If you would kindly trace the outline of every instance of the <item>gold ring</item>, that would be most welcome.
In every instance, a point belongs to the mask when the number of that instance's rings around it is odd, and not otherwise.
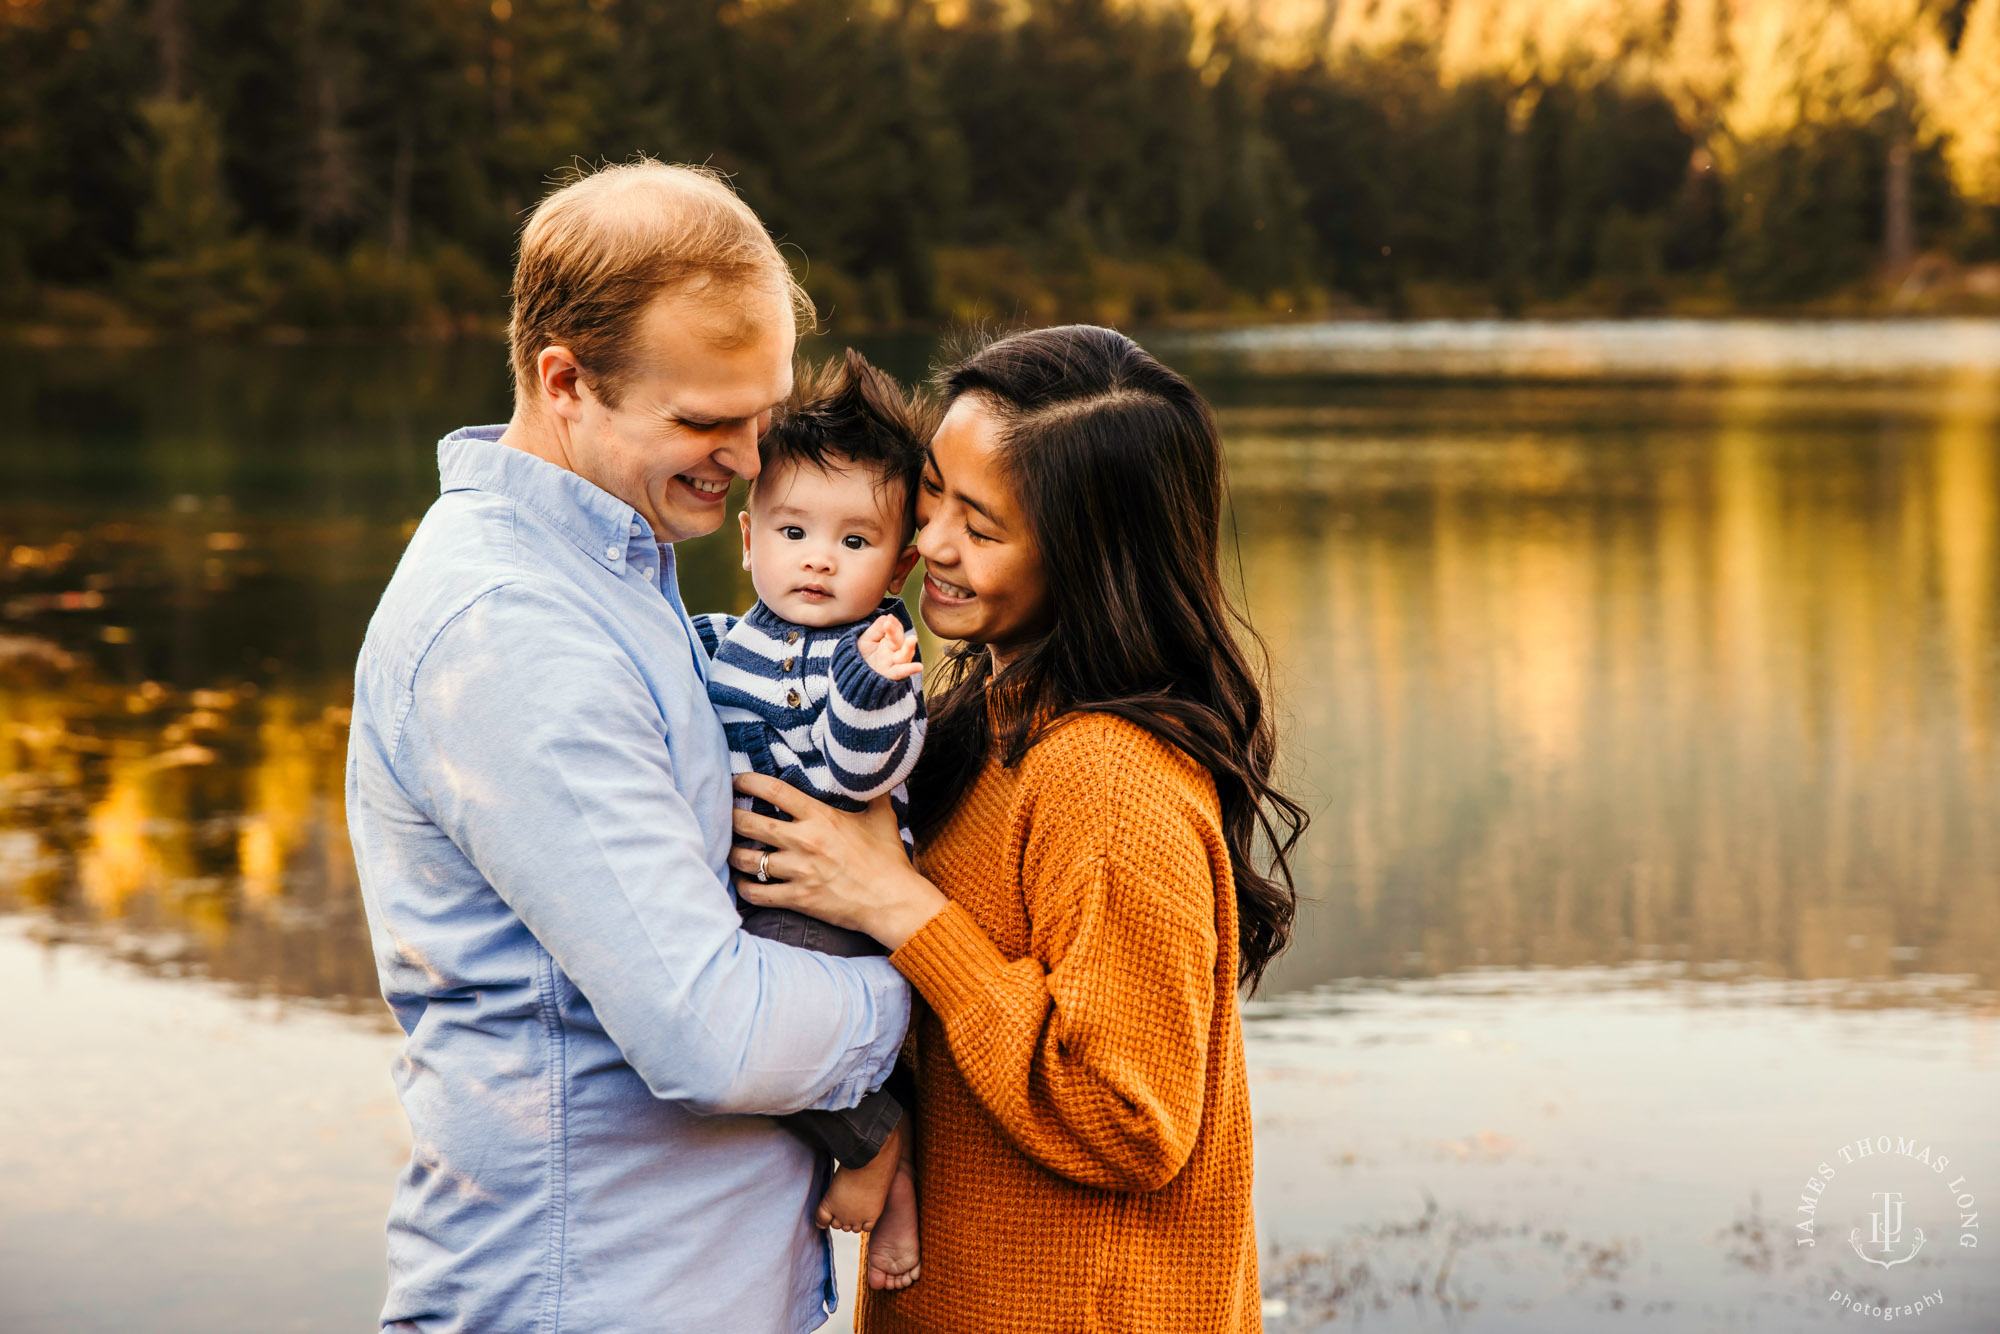
[[[757,871],[757,880],[762,883],[769,883],[768,869],[769,851],[766,851],[760,855]]]

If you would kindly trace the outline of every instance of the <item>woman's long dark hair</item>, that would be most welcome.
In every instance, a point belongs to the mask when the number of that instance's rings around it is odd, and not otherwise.
[[[1073,326],[1018,334],[989,344],[941,374],[946,403],[974,394],[1003,425],[1003,460],[1046,571],[1051,627],[994,681],[984,646],[959,645],[940,663],[924,753],[910,787],[917,832],[933,831],[959,802],[996,746],[1002,763],[1016,765],[1039,738],[1070,714],[1087,711],[1121,716],[1182,751],[1211,772],[1217,789],[1237,895],[1240,979],[1254,989],[1268,964],[1288,944],[1297,900],[1289,858],[1308,821],[1306,810],[1272,784],[1276,734],[1246,644],[1263,654],[1263,643],[1224,590],[1219,567],[1220,524],[1225,493],[1223,454],[1212,412],[1193,387],[1123,335],[1103,327]],[[1021,694],[996,737],[989,722],[984,689],[989,683]]]

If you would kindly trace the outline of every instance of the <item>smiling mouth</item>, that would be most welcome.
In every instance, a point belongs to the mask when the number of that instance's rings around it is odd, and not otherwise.
[[[976,596],[973,590],[944,581],[933,572],[926,572],[925,583],[934,596],[948,600],[957,601],[970,600]]]
[[[707,498],[718,499],[727,494],[729,484],[728,479],[716,480],[703,479],[685,475],[680,475],[675,478]]]

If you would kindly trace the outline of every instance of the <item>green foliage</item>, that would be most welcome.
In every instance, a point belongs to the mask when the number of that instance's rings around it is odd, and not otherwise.
[[[1732,183],[1735,194],[1725,246],[1725,267],[1731,287],[1745,300],[1762,305],[1797,301],[1822,295],[1865,274],[1875,258],[1882,206],[1878,175],[1871,166],[1883,156],[1866,132],[1850,129],[1825,131],[1780,142],[1758,142],[1746,146]]]
[[[1273,83],[1267,95],[1268,121],[1303,181],[1306,217],[1332,280],[1359,298],[1399,306],[1410,284],[1440,278],[1486,289],[1502,310],[1517,310],[1531,298],[1560,300],[1607,278],[1615,307],[1628,307],[1656,286],[1664,266],[1663,248],[1691,171],[1694,142],[1663,97],[1606,86],[1533,88],[1519,94],[1490,77],[1444,88],[1422,71],[1396,62],[1372,66],[1297,71]]]
[[[133,307],[156,323],[172,326],[185,323],[203,332],[223,332],[256,323],[263,314],[268,284],[255,238],[234,234],[232,211],[221,177],[222,142],[215,118],[199,99],[178,100],[162,97],[142,102],[138,111],[148,133],[143,153],[150,161],[151,190],[138,212],[136,235],[140,256],[122,284]]]
[[[221,185],[221,138],[213,116],[199,100],[177,101],[161,98],[143,102],[138,110],[150,133],[151,193],[138,218],[138,242],[143,252],[184,260],[225,242],[231,231],[230,205]]]
[[[1491,43],[1469,61],[1415,16],[1401,38],[1279,52],[1172,0],[965,0],[944,10],[922,0],[188,0],[165,6],[89,0],[14,0],[0,15],[0,309],[8,318],[228,331],[253,328],[450,330],[500,321],[519,222],[563,168],[643,154],[720,166],[770,224],[837,330],[963,319],[1169,320],[1219,312],[1307,312],[1335,301],[1410,309],[1651,308],[1722,275],[1739,298],[1760,304],[1812,301],[1872,273],[1882,247],[1884,128],[1857,111],[1866,97],[1815,93],[1782,41],[1732,86],[1715,52],[1749,52],[1777,0],[1746,0],[1728,40],[1704,44],[1667,28],[1624,36],[1650,83],[1549,47],[1532,60]],[[1910,157],[1917,242],[1976,258],[1995,250],[1990,52],[2000,31],[2000,0],[1974,0]],[[1818,121],[1778,115],[1789,106],[1833,107]]]

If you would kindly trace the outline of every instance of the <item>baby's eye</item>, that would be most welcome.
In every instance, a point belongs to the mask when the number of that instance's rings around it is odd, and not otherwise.
[[[843,546],[851,550],[863,550],[867,545],[866,539],[858,535],[848,535],[842,539]]]
[[[788,540],[797,541],[803,540],[805,533],[802,527],[794,525],[783,526],[781,531]]]

